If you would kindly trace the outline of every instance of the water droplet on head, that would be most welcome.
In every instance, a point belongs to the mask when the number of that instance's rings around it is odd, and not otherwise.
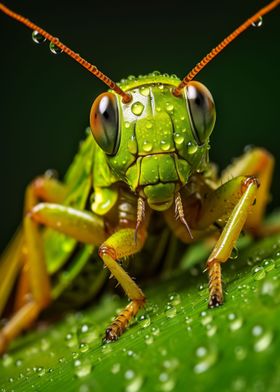
[[[161,140],[160,144],[161,150],[165,151],[169,151],[170,147],[171,147],[169,142],[164,141],[166,140]]]
[[[172,112],[174,109],[174,108],[173,104],[167,102],[166,105],[166,109],[168,112]]]
[[[153,144],[152,143],[148,141],[144,141],[143,144],[143,149],[145,152],[149,152],[152,151],[153,147]]]
[[[149,96],[150,92],[150,88],[145,86],[142,86],[140,89],[140,93],[144,96]]]
[[[195,152],[199,149],[198,148],[197,144],[194,143],[190,141],[191,142],[188,142],[187,146],[187,150],[188,154],[193,155],[191,154],[197,153]]]
[[[184,141],[184,136],[180,135],[179,133],[175,133],[174,138],[175,143],[178,145],[182,145]]]
[[[127,80],[132,81],[136,79],[137,78],[133,75],[129,75],[127,78]]]
[[[133,103],[131,107],[132,113],[138,116],[140,116],[142,113],[144,109],[144,105],[140,102],[138,101],[134,103]]]
[[[136,140],[133,134],[132,136],[128,142],[128,151],[132,153],[132,154],[136,154],[137,152],[137,145]]]
[[[147,121],[146,123],[146,127],[147,129],[151,129],[152,127],[152,122],[151,121]]]
[[[255,27],[261,27],[263,23],[263,19],[262,16],[260,16],[257,21],[252,23],[252,26]]]
[[[41,35],[37,30],[34,30],[32,33],[32,39],[36,44],[40,44],[46,41],[46,38]]]
[[[49,48],[52,53],[57,55],[58,54],[62,53],[62,49],[60,49],[57,45],[52,42],[50,42],[49,47]]]

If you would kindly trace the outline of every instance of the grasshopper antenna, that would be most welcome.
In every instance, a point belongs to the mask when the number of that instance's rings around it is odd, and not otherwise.
[[[280,0],[274,0],[266,6],[259,10],[258,12],[248,19],[235,30],[228,36],[217,46],[210,51],[182,80],[178,86],[174,88],[173,93],[175,96],[179,96],[181,94],[181,90],[192,80],[193,80],[200,71],[212,60],[228,45],[249,27],[253,24],[257,23],[263,15],[268,13],[280,4]]]
[[[103,82],[111,89],[121,96],[124,103],[127,103],[131,101],[131,95],[125,92],[113,81],[107,76],[103,73],[94,65],[89,62],[83,58],[77,53],[72,50],[67,46],[61,42],[58,38],[53,36],[43,29],[23,16],[14,12],[7,7],[2,3],[0,3],[0,10],[11,18],[14,19],[28,27],[30,29],[39,33],[43,37],[47,40],[52,43],[90,72],[98,78]]]

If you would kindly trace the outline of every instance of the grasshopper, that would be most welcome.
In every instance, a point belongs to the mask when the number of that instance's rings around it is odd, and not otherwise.
[[[260,10],[235,30],[208,54],[182,79],[157,72],[137,78],[124,80],[117,84],[97,68],[43,29],[0,3],[0,11],[32,29],[34,40],[50,42],[54,51],[62,51],[106,84],[110,90],[96,97],[90,112],[90,131],[62,182],[47,174],[36,178],[26,189],[24,205],[24,218],[21,226],[0,259],[0,316],[10,315],[0,333],[0,353],[4,352],[11,341],[38,318],[41,312],[63,297],[75,279],[85,272],[89,283],[80,286],[81,296],[68,296],[68,300],[83,304],[96,295],[104,284],[107,275],[98,263],[92,263],[92,256],[99,257],[124,290],[130,301],[106,329],[104,338],[107,342],[117,340],[127,328],[130,322],[145,304],[145,295],[137,284],[124,269],[120,261],[145,249],[152,225],[158,221],[161,225],[166,224],[181,241],[188,244],[208,236],[215,238],[215,244],[206,264],[209,280],[209,308],[222,305],[223,299],[221,264],[227,262],[242,229],[256,236],[265,234],[272,229],[262,224],[272,176],[274,160],[271,154],[262,148],[253,148],[238,159],[218,177],[214,165],[209,162],[209,139],[214,127],[216,116],[214,100],[208,89],[194,78],[208,63],[239,35],[263,16],[280,4],[280,0],[275,0]]]

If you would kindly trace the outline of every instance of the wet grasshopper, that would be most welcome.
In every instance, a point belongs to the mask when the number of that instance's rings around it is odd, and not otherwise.
[[[207,261],[207,269],[209,277],[209,307],[216,307],[223,303],[221,264],[227,261],[242,229],[257,235],[265,233],[262,222],[272,175],[274,160],[268,152],[258,147],[247,152],[217,178],[214,167],[208,160],[209,141],[215,122],[215,106],[211,94],[205,86],[193,80],[203,67],[240,34],[279,4],[278,0],[273,1],[246,21],[199,62],[183,80],[156,72],[148,75],[116,84],[98,69],[44,30],[0,3],[0,10],[33,30],[34,40],[51,42],[53,50],[63,51],[104,82],[111,89],[96,98],[91,108],[90,119],[91,132],[85,140],[62,182],[48,175],[38,177],[27,187],[24,208],[24,219],[22,225],[2,256],[0,263],[0,314],[6,315],[8,304],[13,303],[9,319],[0,332],[0,352],[4,351],[9,343],[38,317],[40,312],[62,297],[80,273],[86,271],[90,284],[81,287],[80,304],[96,296],[107,276],[97,263],[91,263],[92,256],[97,249],[100,258],[125,291],[130,301],[107,329],[105,335],[106,342],[116,340],[126,329],[130,321],[145,304],[145,295],[120,264],[119,260],[140,252],[146,244],[150,228],[155,220],[166,223],[181,241],[188,243],[211,235],[218,239]]]

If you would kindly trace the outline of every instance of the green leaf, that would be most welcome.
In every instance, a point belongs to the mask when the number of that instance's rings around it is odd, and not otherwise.
[[[101,341],[105,328],[117,311],[127,303],[124,299],[107,293],[94,308],[68,315],[64,320],[47,327],[41,324],[40,329],[27,334],[16,341],[0,363],[0,381],[1,391],[104,391],[124,391],[128,392],[147,391],[280,391],[280,235],[257,242],[253,242],[246,237],[239,245],[240,253],[236,260],[231,260],[223,266],[225,301],[223,306],[213,310],[207,309],[207,274],[202,274],[203,262],[194,266],[193,262],[205,261],[206,247],[201,244],[191,247],[184,256],[181,269],[167,279],[151,283],[144,288],[148,298],[146,308],[123,336],[115,343],[102,345]]]

